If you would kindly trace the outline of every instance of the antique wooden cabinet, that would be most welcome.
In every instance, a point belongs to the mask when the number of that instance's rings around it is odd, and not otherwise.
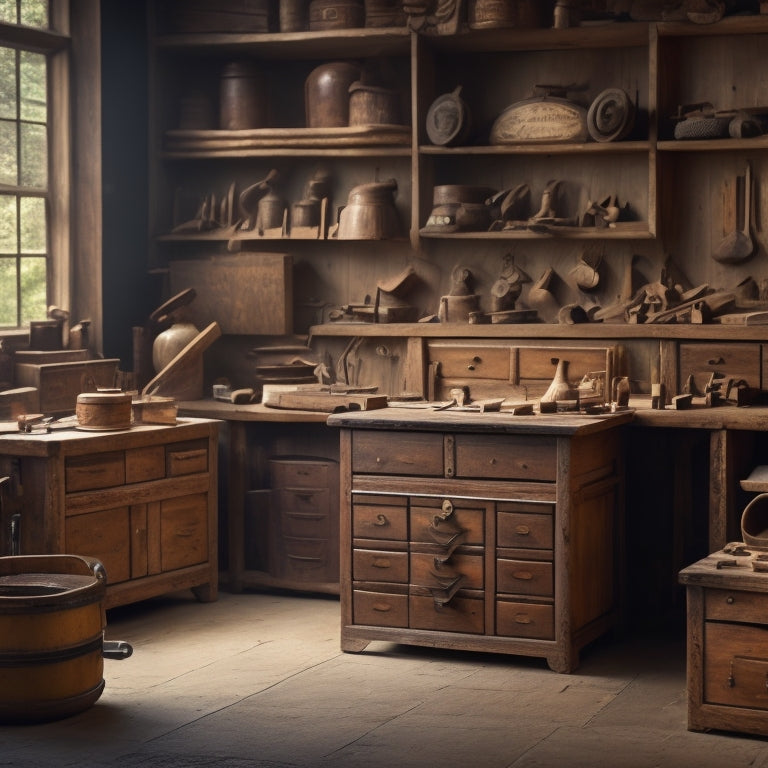
[[[768,609],[768,573],[753,571],[750,555],[734,556],[723,551],[718,551],[684,569],[679,577],[687,592],[687,643],[688,729],[697,731],[713,729],[768,735]]]
[[[190,587],[202,601],[216,600],[218,580],[217,559],[217,421],[202,419],[183,419],[175,426],[134,425],[129,431],[87,432],[74,429],[56,430],[47,434],[0,434],[0,466],[11,476],[11,492],[3,511],[3,538],[19,555],[61,553],[94,556],[104,564],[107,575],[106,608],[132,602]],[[13,521],[17,537],[8,535]]]
[[[517,416],[390,408],[383,412],[337,414],[329,417],[329,426],[341,427],[341,552],[342,650],[361,651],[372,640],[543,657],[554,671],[570,673],[577,665],[581,648],[614,625],[618,614],[618,546],[622,523],[621,425],[631,420],[631,413],[595,418],[573,415]]]

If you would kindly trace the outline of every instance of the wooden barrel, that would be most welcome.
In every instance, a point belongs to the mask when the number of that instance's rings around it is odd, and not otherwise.
[[[75,714],[93,705],[103,692],[103,634],[105,626],[103,603],[106,586],[106,574],[99,560],[69,555],[0,556],[0,723],[31,723],[58,719]]]

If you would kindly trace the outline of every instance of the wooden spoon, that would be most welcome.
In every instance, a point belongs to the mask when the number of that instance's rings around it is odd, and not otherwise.
[[[747,260],[754,252],[755,246],[751,233],[751,207],[752,185],[751,166],[747,164],[744,180],[744,215],[743,226],[741,230],[736,229],[721,241],[713,256],[716,261],[726,264],[737,264]]]

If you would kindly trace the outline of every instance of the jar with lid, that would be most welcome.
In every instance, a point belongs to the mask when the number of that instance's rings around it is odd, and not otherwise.
[[[250,62],[237,61],[226,65],[222,71],[220,82],[220,128],[224,130],[237,130],[266,127],[266,108],[264,83],[256,66]]]

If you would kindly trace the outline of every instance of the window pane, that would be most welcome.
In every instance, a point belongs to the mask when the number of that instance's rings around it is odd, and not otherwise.
[[[0,0],[0,21],[14,24],[17,23],[17,0]]]
[[[42,28],[47,28],[49,25],[48,0],[21,0],[20,6],[21,12],[20,22],[25,25]]]
[[[18,184],[18,159],[16,129],[16,123],[2,120],[0,120],[0,183],[14,186]]]
[[[21,325],[28,325],[31,320],[44,319],[47,315],[46,266],[46,258],[38,257],[23,257],[21,261],[20,273],[21,287]]]
[[[17,199],[15,195],[0,195],[0,253],[5,254],[16,254],[18,250],[17,227]]]
[[[20,124],[21,133],[20,184],[28,187],[45,188],[47,184],[47,142],[45,126],[34,124]]]
[[[15,327],[17,323],[17,268],[15,259],[5,258],[0,258],[0,326],[9,327]]]
[[[16,52],[10,48],[0,47],[0,118],[17,119],[17,114],[16,65]]]
[[[26,120],[44,123],[46,119],[46,62],[44,56],[26,51],[22,51],[20,55],[20,116],[22,120]]]
[[[21,232],[20,247],[21,253],[26,254],[37,253],[43,255],[46,251],[46,227],[45,204],[44,199],[35,197],[22,197],[20,201],[20,228]]]

